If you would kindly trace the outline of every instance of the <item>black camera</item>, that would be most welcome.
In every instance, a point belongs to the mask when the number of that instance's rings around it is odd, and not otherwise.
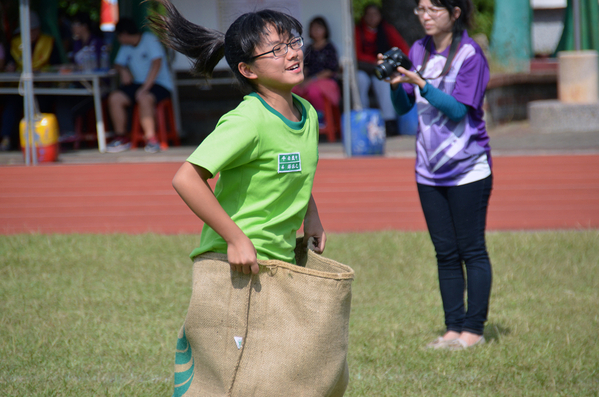
[[[379,80],[383,80],[391,76],[397,69],[397,67],[401,66],[407,70],[411,69],[413,65],[409,58],[397,47],[393,47],[388,51],[384,54],[383,62],[375,67],[374,73]]]

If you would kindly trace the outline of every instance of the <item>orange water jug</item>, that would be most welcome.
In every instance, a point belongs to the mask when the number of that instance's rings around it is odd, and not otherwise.
[[[37,157],[37,162],[52,162],[58,160],[59,146],[59,132],[58,123],[55,115],[48,113],[39,113],[34,115],[33,144],[36,149]],[[27,123],[26,119],[22,119],[20,123],[20,144],[25,157]]]

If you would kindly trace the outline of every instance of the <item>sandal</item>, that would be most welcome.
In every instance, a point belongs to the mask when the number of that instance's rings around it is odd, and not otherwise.
[[[464,340],[458,338],[453,340],[448,343],[447,344],[447,348],[452,351],[464,350],[467,349],[472,348],[478,345],[481,345],[485,343],[485,339],[483,335],[478,341],[473,344],[469,346],[467,344]]]
[[[426,347],[428,349],[442,349],[447,348],[448,344],[451,342],[455,341],[455,339],[447,340],[446,340],[442,337],[438,337],[437,339],[427,344]]]

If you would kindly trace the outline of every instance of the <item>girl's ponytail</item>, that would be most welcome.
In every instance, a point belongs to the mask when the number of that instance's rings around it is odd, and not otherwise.
[[[166,16],[160,16],[156,15],[148,17],[152,28],[160,38],[164,44],[188,57],[192,60],[193,65],[191,70],[193,74],[211,77],[214,69],[224,55],[225,35],[221,32],[203,27],[190,22],[182,16],[169,0],[156,0],[165,6],[166,12]]]

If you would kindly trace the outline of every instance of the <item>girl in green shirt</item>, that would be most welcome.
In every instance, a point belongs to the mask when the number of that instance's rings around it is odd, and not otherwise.
[[[292,94],[292,89],[304,81],[304,56],[301,24],[294,17],[272,10],[263,10],[242,15],[231,25],[226,34],[193,24],[181,16],[171,3],[164,1],[167,17],[152,19],[154,26],[167,45],[189,57],[194,61],[192,72],[209,77],[223,54],[242,89],[249,94],[237,108],[223,116],[215,129],[181,167],[173,179],[173,186],[192,211],[205,223],[199,247],[192,252],[192,257],[210,251],[226,253],[232,269],[246,274],[259,272],[257,259],[278,259],[293,263],[296,231],[304,224],[304,245],[310,237],[314,238],[314,252],[323,253],[326,238],[311,191],[318,157],[318,125],[316,113],[308,102]],[[219,179],[213,193],[207,181],[220,172]]]

